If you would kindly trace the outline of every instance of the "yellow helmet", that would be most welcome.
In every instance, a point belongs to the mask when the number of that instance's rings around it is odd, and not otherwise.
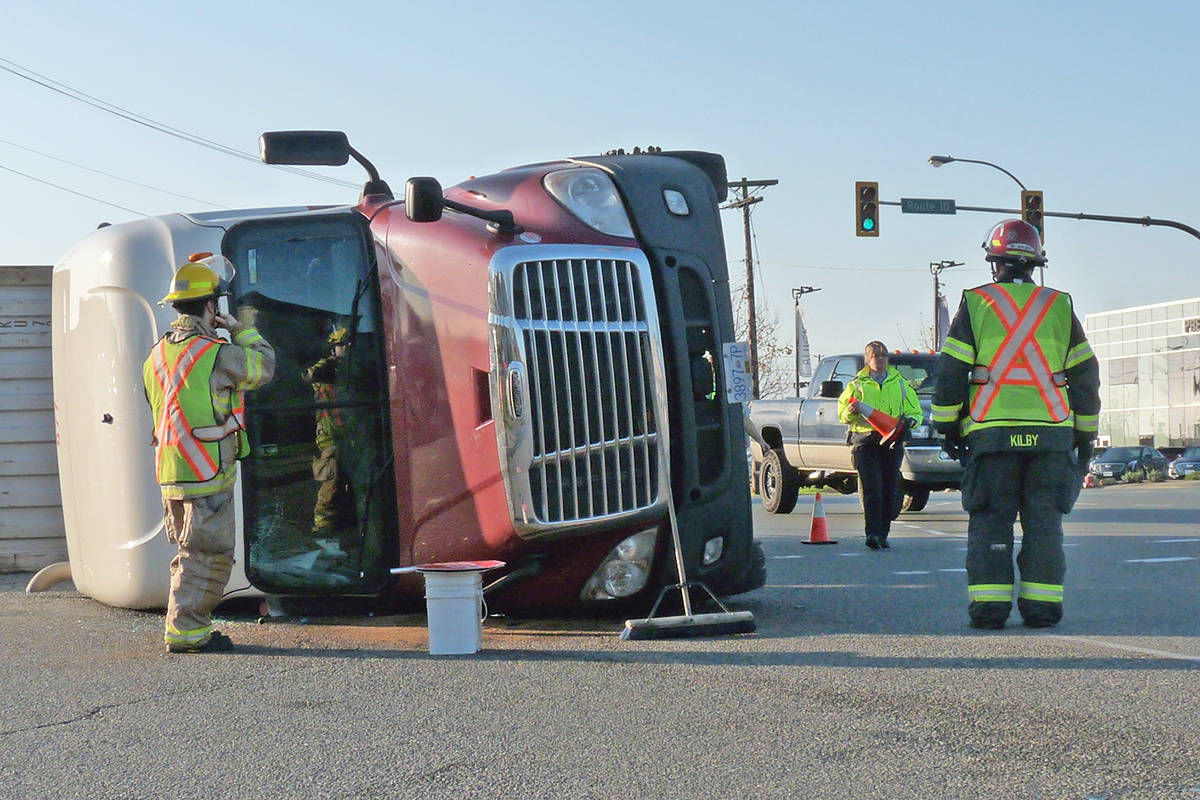
[[[342,345],[346,344],[346,340],[348,333],[347,328],[343,327],[338,327],[330,333],[327,341],[330,346]]]
[[[233,276],[234,271],[231,262],[222,255],[215,255],[209,252],[198,252],[190,255],[188,261],[175,272],[170,291],[159,301],[159,306],[179,301],[201,299],[229,294],[229,280],[217,272],[218,267],[223,273]]]

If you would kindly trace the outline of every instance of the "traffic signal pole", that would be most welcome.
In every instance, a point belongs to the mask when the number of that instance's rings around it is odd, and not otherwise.
[[[1173,227],[1200,239],[1200,231],[1193,227],[1177,221],[1144,217],[1135,217],[1089,214],[1080,212],[1076,213],[1043,211],[1043,216],[1081,220],[1114,222],[1140,225],[1144,227],[1155,226]],[[1020,216],[1022,210],[987,207],[976,207],[956,205],[956,210],[1008,214]],[[880,205],[901,206],[901,202],[891,201],[880,201]]]

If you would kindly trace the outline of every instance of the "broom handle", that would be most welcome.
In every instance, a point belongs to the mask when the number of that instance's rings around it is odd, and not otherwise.
[[[668,459],[667,474],[667,488],[669,519],[670,523],[684,611],[685,616],[692,617],[692,612],[687,580],[682,552],[681,540],[679,532],[673,495],[670,479],[670,468]]]

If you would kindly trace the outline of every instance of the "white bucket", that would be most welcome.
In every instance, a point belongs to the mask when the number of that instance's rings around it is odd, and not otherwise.
[[[465,571],[424,571],[429,639],[429,653],[434,654],[472,654],[480,651],[482,642],[483,594],[480,570]]]

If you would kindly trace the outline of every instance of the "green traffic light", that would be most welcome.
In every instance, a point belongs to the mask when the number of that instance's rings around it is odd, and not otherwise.
[[[875,221],[870,218],[865,218],[862,223],[863,230],[873,230],[875,226]]]

